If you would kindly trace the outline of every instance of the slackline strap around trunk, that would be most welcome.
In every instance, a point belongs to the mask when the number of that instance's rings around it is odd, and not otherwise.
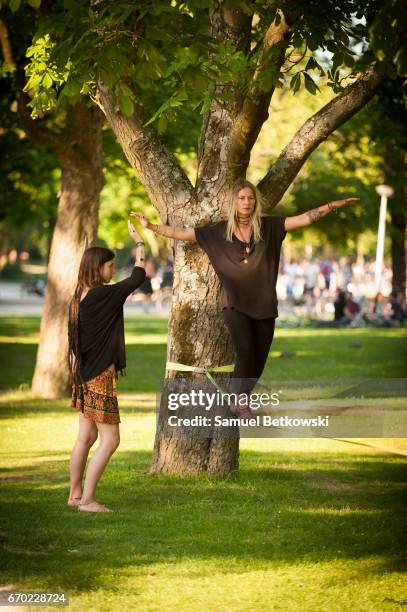
[[[204,373],[207,377],[221,393],[223,393],[222,389],[218,385],[210,373],[211,372],[232,372],[234,369],[234,364],[212,367],[196,367],[174,362],[169,362],[169,360],[166,364],[166,369],[168,370],[187,371],[200,373]]]

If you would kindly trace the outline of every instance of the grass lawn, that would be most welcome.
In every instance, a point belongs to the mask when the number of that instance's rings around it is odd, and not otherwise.
[[[285,380],[383,378],[405,378],[407,369],[407,328],[399,329],[368,328],[354,329],[317,329],[307,328],[291,329],[277,328],[264,375],[265,379]],[[167,318],[153,315],[131,316],[126,317],[127,376],[119,379],[119,387],[122,392],[155,392],[164,372],[166,356]],[[2,367],[0,371],[0,389],[11,389],[30,384],[33,374],[40,321],[39,317],[0,317],[0,355],[2,359]],[[294,356],[290,358],[280,358],[281,352],[294,352]]]
[[[66,590],[70,595],[70,610],[219,611],[377,612],[403,610],[407,601],[406,568],[406,440],[241,439],[240,474],[233,480],[220,481],[204,476],[185,479],[166,475],[148,475],[155,430],[154,402],[131,399],[130,393],[153,393],[165,364],[166,319],[154,317],[140,317],[127,319],[128,375],[119,381],[122,442],[99,484],[98,497],[115,510],[112,514],[88,515],[66,507],[69,452],[76,436],[76,419],[66,400],[48,401],[33,399],[27,389],[0,393],[0,469],[2,480],[0,543],[1,584],[19,590]],[[405,376],[407,330],[349,330],[277,329],[266,373],[277,378],[396,378]],[[2,363],[0,388],[13,388],[30,383],[38,329],[38,318],[0,318]],[[288,359],[277,357],[283,351],[294,351],[296,355]],[[350,346],[356,339],[361,347]]]

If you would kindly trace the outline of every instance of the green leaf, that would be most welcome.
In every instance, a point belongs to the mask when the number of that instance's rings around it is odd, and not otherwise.
[[[39,8],[41,4],[41,0],[26,0],[29,5],[34,8]]]
[[[45,74],[42,80],[42,84],[46,89],[50,89],[52,86],[53,85],[53,81],[50,75],[48,74],[49,73]]]
[[[17,11],[20,7],[21,3],[21,0],[9,0],[9,5],[10,9],[13,13]]]
[[[119,102],[121,111],[124,115],[128,117],[132,115],[134,112],[134,106],[133,102],[130,97],[122,93],[119,97]]]
[[[319,45],[318,41],[315,36],[310,36],[306,39],[308,47],[311,51],[315,51],[318,47]]]
[[[397,71],[393,63],[389,61],[388,61],[385,63],[386,67],[386,72],[387,76],[391,79],[395,79],[397,76]]]
[[[301,73],[299,72],[292,77],[290,84],[291,89],[292,89],[294,94],[299,90],[301,83]]]
[[[163,134],[167,129],[168,123],[167,119],[163,113],[159,118],[157,125],[158,132],[159,134]]]
[[[398,70],[400,75],[405,74],[407,71],[407,44],[404,44],[397,54],[395,59]]]
[[[91,91],[91,88],[89,84],[87,83],[85,83],[82,87],[80,93],[86,95]]]
[[[28,81],[27,85],[24,87],[24,91],[28,91],[30,89],[35,88],[41,83],[42,79],[42,75],[40,74],[33,74]]]
[[[122,94],[130,98],[130,99],[133,98],[133,92],[125,83],[121,82],[120,81],[119,88]]]
[[[344,54],[344,65],[350,68],[354,67],[355,61],[352,55],[348,54]]]
[[[203,99],[202,103],[202,107],[200,113],[202,115],[208,112],[210,109],[212,101],[212,98],[208,96],[207,96]]]
[[[327,41],[326,45],[325,45],[328,51],[332,53],[336,53],[337,49],[337,44],[332,40],[328,40],[330,41]]]
[[[82,86],[80,82],[74,78],[70,78],[65,86],[62,91],[63,95],[64,95],[70,98],[72,97],[73,98],[79,95]]]
[[[341,66],[344,60],[344,58],[342,52],[337,51],[333,56],[332,61],[332,73],[334,74],[339,66]]]
[[[304,83],[307,90],[307,91],[313,95],[315,95],[317,90],[319,91],[319,88],[314,81],[310,75],[305,72],[304,73]]]
[[[310,70],[320,67],[312,56],[308,59],[308,61],[305,67],[305,70]]]
[[[207,90],[209,84],[209,80],[195,67],[190,66],[184,71],[183,75],[183,79],[187,86],[191,86],[194,90],[203,93]]]
[[[292,43],[293,47],[297,48],[301,48],[303,43],[303,39],[301,35],[298,31],[296,31],[293,36]]]
[[[102,68],[99,68],[99,74],[101,79],[106,86],[110,89],[112,89],[114,84],[116,80],[116,76],[112,73]]]

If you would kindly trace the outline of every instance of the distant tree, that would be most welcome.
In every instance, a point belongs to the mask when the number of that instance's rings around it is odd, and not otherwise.
[[[31,143],[23,134],[19,121],[15,121],[15,113],[9,112],[9,108],[0,100],[1,129],[0,134],[0,173],[1,179],[0,202],[0,271],[7,261],[7,255],[12,248],[25,249],[34,242],[45,258],[49,250],[51,236],[56,218],[56,197],[59,180],[56,157],[45,147]]]
[[[0,69],[6,100],[14,105],[21,137],[29,139],[37,148],[41,146],[47,150],[46,156],[52,155],[57,159],[61,177],[54,225],[47,272],[48,278],[35,370],[32,386],[33,393],[39,396],[53,398],[65,394],[69,387],[69,377],[66,364],[67,344],[67,318],[68,306],[76,281],[79,262],[85,244],[93,242],[96,236],[98,216],[99,197],[103,182],[101,141],[102,113],[83,96],[71,105],[60,104],[54,111],[52,115],[40,112],[35,121],[31,116],[30,104],[33,93],[32,86],[26,88],[25,68],[34,31],[52,3],[29,0],[21,6],[20,0],[3,0],[0,4],[0,40],[3,60]],[[37,86],[47,88],[48,82],[47,78],[38,80]],[[41,50],[45,55],[49,52],[45,43]],[[7,137],[12,137],[10,128],[6,128]]]

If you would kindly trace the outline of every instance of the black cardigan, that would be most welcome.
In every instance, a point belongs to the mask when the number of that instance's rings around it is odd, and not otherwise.
[[[79,318],[79,344],[81,356],[81,377],[84,382],[88,381],[99,375],[113,363],[117,372],[123,370],[126,366],[124,331],[123,306],[127,297],[137,289],[145,279],[145,269],[139,266],[135,266],[130,277],[111,285],[103,285],[90,289],[80,303]],[[71,338],[72,332],[71,321],[69,316],[68,333]],[[78,378],[74,383],[78,384],[81,382]]]

